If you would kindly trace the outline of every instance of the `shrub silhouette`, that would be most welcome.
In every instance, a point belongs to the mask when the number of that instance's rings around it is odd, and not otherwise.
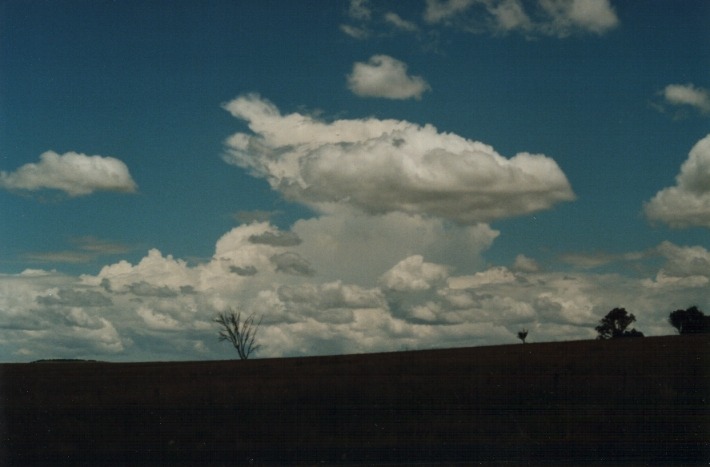
[[[518,338],[522,341],[523,345],[525,342],[525,340],[528,334],[528,330],[527,329],[523,329],[517,333]]]
[[[629,313],[623,308],[615,308],[609,311],[605,317],[600,320],[600,324],[594,328],[598,333],[597,339],[607,339],[627,337],[644,337],[643,333],[634,329],[626,330],[636,319],[634,315]]]

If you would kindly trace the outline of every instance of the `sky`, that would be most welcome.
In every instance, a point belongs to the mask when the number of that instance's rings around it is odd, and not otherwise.
[[[710,3],[703,0],[634,2],[609,0],[227,1],[0,0],[0,361],[19,362],[47,358],[82,358],[115,361],[236,359],[236,351],[217,339],[216,314],[233,310],[260,318],[258,357],[281,357],[506,344],[517,343],[517,331],[528,329],[527,343],[595,338],[594,327],[611,308],[624,307],[637,318],[634,327],[649,336],[674,334],[667,314],[694,305],[710,313]]]

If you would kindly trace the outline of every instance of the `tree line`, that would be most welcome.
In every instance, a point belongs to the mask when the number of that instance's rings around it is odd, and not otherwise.
[[[606,339],[632,337],[644,337],[644,334],[634,328],[627,329],[636,319],[634,315],[628,312],[623,308],[614,308],[605,317],[600,320],[600,324],[594,328],[598,334],[598,339]],[[681,309],[676,310],[670,313],[668,319],[669,324],[675,328],[680,335],[696,334],[701,333],[710,333],[710,316],[705,316],[703,312],[696,307],[698,306],[693,306],[685,310]]]

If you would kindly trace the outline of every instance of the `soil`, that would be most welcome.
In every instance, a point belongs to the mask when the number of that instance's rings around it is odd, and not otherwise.
[[[110,363],[91,361],[49,361],[0,365],[0,465],[75,465],[408,464],[469,464],[482,463],[707,465],[710,460],[710,335],[696,335],[530,344],[321,357],[189,362]]]

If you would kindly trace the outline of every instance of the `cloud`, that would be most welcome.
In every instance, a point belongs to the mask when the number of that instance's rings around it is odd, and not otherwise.
[[[43,252],[30,252],[22,255],[23,259],[37,263],[61,263],[76,264],[92,262],[97,256],[88,252],[65,250],[67,251]]]
[[[414,23],[410,21],[405,20],[396,13],[392,12],[387,12],[384,16],[385,21],[401,31],[412,32],[418,31],[418,26]]]
[[[617,26],[619,21],[608,0],[539,0],[540,5],[550,19],[548,23],[541,25],[542,29],[553,35],[564,37],[576,30],[584,31],[598,34],[602,34]]]
[[[77,278],[49,271],[29,270],[17,275],[0,275],[0,328],[4,329],[0,347],[7,362],[13,356],[20,359],[62,357],[93,358],[104,355],[115,355],[126,350],[129,343],[129,339],[122,339],[113,323],[101,314],[115,305],[113,298],[98,288],[83,286]]]
[[[703,276],[710,279],[710,252],[704,248],[699,246],[687,247],[678,246],[670,242],[666,241],[657,246],[657,250],[667,261],[662,270],[666,274],[676,277]]]
[[[249,242],[256,244],[261,244],[279,246],[296,246],[302,242],[300,238],[293,232],[281,232],[283,231],[273,232],[267,231],[267,232],[249,237]]]
[[[580,252],[561,255],[560,260],[564,263],[569,264],[581,269],[592,269],[608,265],[608,264],[620,262],[631,262],[638,261],[653,254],[649,252],[631,252],[620,254],[613,254],[605,252],[588,253]]]
[[[312,276],[315,274],[315,270],[311,266],[309,262],[296,253],[290,252],[285,252],[274,255],[270,259],[275,266],[277,272],[281,272],[287,274],[303,276]]]
[[[230,266],[229,270],[234,273],[241,276],[251,276],[255,275],[259,272],[258,271],[255,267],[250,265],[251,266],[244,267],[234,266]]]
[[[572,201],[575,196],[564,174],[553,160],[543,155],[520,153],[509,159],[500,155],[490,146],[449,133],[440,133],[431,125],[420,126],[406,121],[370,119],[338,120],[328,123],[297,113],[282,115],[274,105],[256,95],[245,95],[227,103],[224,107],[236,117],[247,122],[253,134],[237,133],[226,141],[225,161],[250,170],[253,175],[267,179],[272,187],[282,193],[287,199],[305,204],[321,212],[327,212],[335,206],[350,206],[369,214],[399,212],[432,216],[467,224],[473,224],[546,210],[563,201]]]
[[[526,256],[522,254],[518,254],[514,261],[513,269],[517,271],[524,272],[537,272],[541,269],[537,262],[533,259]]]
[[[30,252],[23,255],[23,258],[29,261],[39,263],[66,263],[71,264],[88,263],[96,260],[102,256],[111,255],[116,255],[130,251],[132,248],[126,245],[119,243],[101,239],[91,236],[77,237],[69,239],[69,242],[75,246],[75,250],[69,250],[49,252]]]
[[[704,114],[710,113],[710,91],[701,87],[697,87],[689,83],[687,84],[671,84],[665,87],[661,93],[666,104],[676,106],[688,106],[695,109]]]
[[[386,55],[373,55],[367,63],[358,62],[354,64],[352,72],[348,77],[348,88],[357,95],[363,97],[376,97],[401,100],[412,98],[421,99],[422,94],[431,89],[428,83],[420,76],[407,76],[407,64]]]
[[[136,312],[150,329],[159,330],[177,330],[181,329],[181,323],[168,315],[156,312],[145,306],[141,306],[137,308]]]
[[[383,275],[380,282],[385,288],[397,291],[418,290],[427,290],[434,286],[437,282],[443,282],[448,276],[448,268],[439,264],[426,263],[421,255],[415,255],[401,261]]]
[[[265,222],[235,227],[216,241],[215,253],[209,262],[193,265],[151,249],[136,265],[123,261],[106,266],[95,276],[72,277],[49,271],[29,270],[17,275],[0,275],[0,328],[4,329],[0,347],[8,361],[47,358],[94,358],[115,360],[222,359],[231,351],[217,342],[213,316],[219,311],[238,309],[264,317],[259,331],[260,357],[327,354],[510,343],[516,342],[516,332],[524,327],[530,331],[529,342],[595,338],[594,326],[612,307],[623,306],[638,317],[637,328],[649,335],[672,334],[666,318],[671,311],[695,305],[706,311],[710,308],[710,253],[704,247],[662,243],[652,251],[663,263],[647,277],[633,278],[617,274],[559,273],[536,270],[529,257],[517,257],[514,269],[499,265],[460,275],[450,261],[430,260],[431,244],[411,242],[408,247],[428,253],[406,255],[407,248],[401,249],[399,258],[368,284],[356,284],[333,277],[341,271],[333,269],[317,275],[283,274],[272,260],[275,255],[290,259],[288,265],[316,262],[310,254],[324,237],[308,238],[314,224],[299,224],[300,245],[286,246],[251,242],[250,237],[286,237],[286,232]],[[447,233],[436,230],[433,219],[414,219],[392,214],[369,239],[371,250],[362,249],[365,239],[352,250],[360,249],[343,268],[362,268],[395,242],[398,224],[413,237],[422,235],[437,243],[447,243]],[[256,275],[237,275],[231,267],[258,268]],[[446,248],[467,259],[472,253],[449,243]],[[338,240],[344,245],[363,233],[352,234]],[[650,255],[623,255],[643,261]],[[452,257],[440,253],[439,259]]]
[[[474,0],[426,0],[426,8],[423,16],[425,20],[430,23],[439,23],[464,11],[474,4]]]
[[[309,260],[320,276],[340,279],[347,282],[365,286],[375,286],[378,278],[396,264],[417,253],[429,261],[444,263],[460,271],[467,271],[481,267],[484,263],[481,257],[500,233],[486,224],[467,225],[453,225],[442,220],[396,212],[374,216],[345,209],[338,209],[325,215],[296,222],[292,228],[304,242],[294,250]]]
[[[710,228],[710,134],[696,143],[692,148],[686,161],[681,165],[680,172],[676,177],[676,185],[659,191],[651,200],[644,205],[644,212],[649,220],[663,222],[674,228],[682,228],[696,226]]]
[[[79,250],[88,252],[97,255],[112,255],[125,253],[132,250],[132,247],[127,245],[109,240],[99,238],[92,236],[71,237],[70,242],[74,244]]]
[[[372,17],[372,11],[369,4],[369,0],[350,0],[347,15],[349,19],[355,21],[359,25],[345,24],[341,24],[340,28],[342,32],[351,37],[358,40],[363,40],[369,37],[371,33],[367,25],[370,21]]]
[[[591,33],[601,35],[614,28],[619,24],[618,17],[608,0],[538,0],[527,6],[520,0],[427,0],[426,7],[423,16],[426,22],[433,24],[443,24],[474,33],[491,32],[496,33],[518,31],[526,35],[547,35],[563,38],[575,33]]]
[[[369,0],[350,0],[348,12],[350,18],[358,20],[369,20],[371,17],[371,10],[369,6]]]
[[[58,305],[76,307],[87,307],[108,306],[112,304],[112,300],[100,292],[95,290],[88,290],[84,291],[68,288],[56,291],[51,291],[46,295],[41,295],[36,298],[38,304],[45,305]]]
[[[516,0],[506,0],[496,4],[492,4],[488,7],[488,11],[493,19],[494,28],[505,32],[517,30],[528,31],[533,30],[533,23],[526,13],[521,3]]]
[[[370,36],[370,32],[365,28],[359,27],[351,25],[344,24],[340,26],[341,31],[347,35],[355,39],[361,40],[365,39]]]
[[[52,151],[48,151],[40,155],[40,163],[27,163],[13,172],[0,171],[0,188],[13,191],[20,190],[34,191],[46,189],[53,189],[62,191],[73,197],[91,194],[96,191],[112,191],[130,193],[135,192],[137,188],[125,164],[121,161],[112,157],[94,156],[71,152],[60,155]]]

